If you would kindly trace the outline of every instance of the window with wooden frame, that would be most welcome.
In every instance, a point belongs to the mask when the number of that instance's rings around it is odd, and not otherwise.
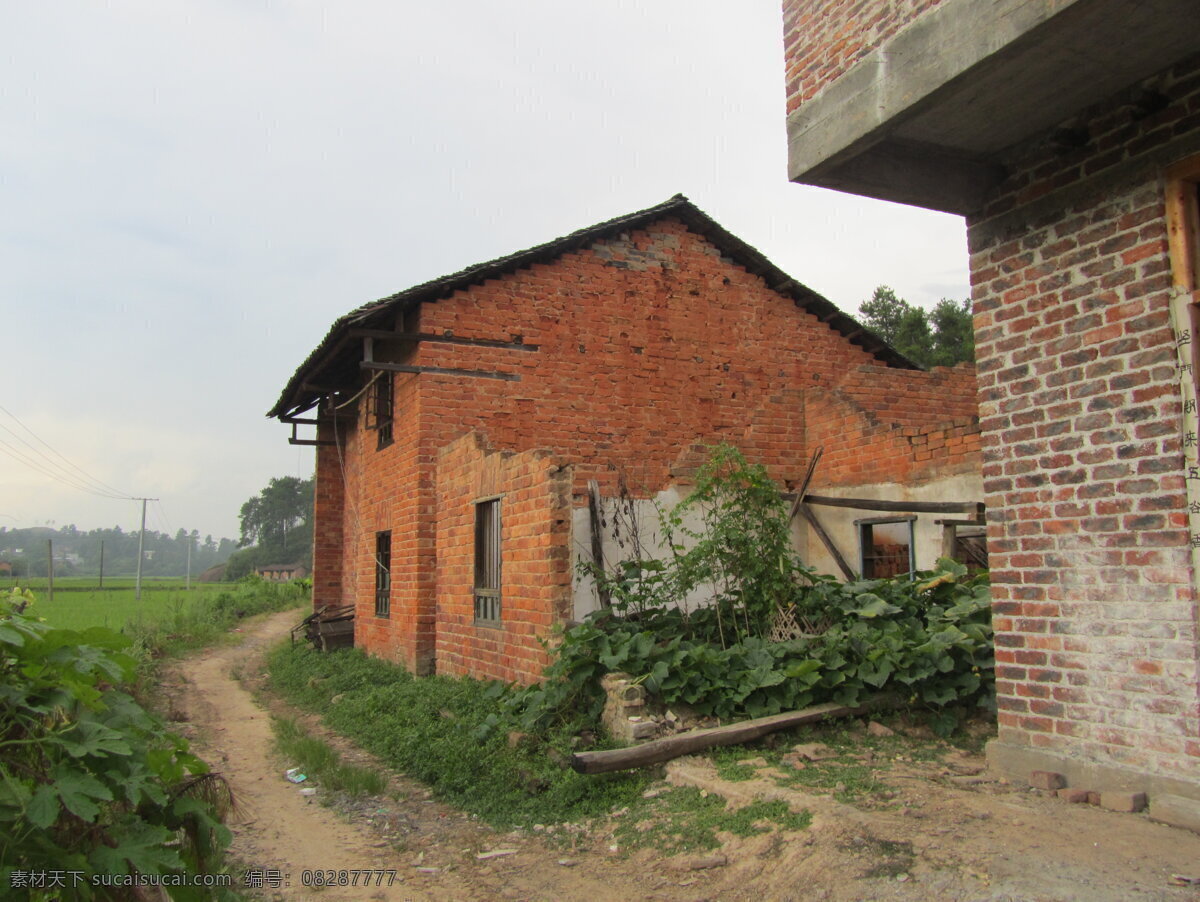
[[[493,624],[501,621],[501,519],[500,498],[479,500],[475,504],[474,579],[474,618],[477,623]]]
[[[369,418],[367,428],[377,430],[377,451],[393,444],[394,397],[393,390],[393,378],[391,373],[383,372],[375,376],[370,393]]]
[[[854,520],[859,533],[860,551],[860,571],[863,579],[880,578],[909,574],[915,571],[915,542],[914,527],[917,518],[914,514],[898,517],[870,518]]]
[[[391,568],[391,531],[376,532],[375,543],[375,616],[388,617],[390,612]]]

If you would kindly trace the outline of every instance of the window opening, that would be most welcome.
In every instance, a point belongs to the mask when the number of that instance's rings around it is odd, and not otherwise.
[[[381,373],[375,379],[372,386],[370,410],[371,420],[368,424],[368,429],[375,429],[377,433],[377,451],[393,443],[393,423],[394,415],[393,378],[391,373]]]
[[[860,571],[863,578],[884,578],[915,572],[915,543],[914,534],[915,514],[901,517],[860,519],[854,521],[859,533],[860,557]]]
[[[375,616],[387,617],[390,613],[391,561],[391,531],[376,532],[375,549]]]
[[[501,618],[501,539],[500,498],[478,501],[475,506],[475,559],[474,614],[476,622],[497,623]]]

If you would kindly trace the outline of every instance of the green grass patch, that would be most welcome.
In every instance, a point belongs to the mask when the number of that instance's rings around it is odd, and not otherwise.
[[[500,726],[504,721],[503,699],[508,691],[500,684],[437,676],[417,678],[398,667],[352,649],[323,654],[307,647],[284,645],[275,650],[269,661],[270,686],[294,704],[319,712],[331,728],[382,759],[387,765],[429,785],[439,797],[501,828],[584,820],[638,803],[651,777],[642,773],[581,776],[565,766],[572,749],[570,732],[552,731],[539,735],[510,733]]]
[[[747,837],[773,830],[796,831],[807,829],[811,822],[811,814],[807,811],[793,813],[783,801],[758,801],[735,810],[727,810],[723,798],[689,787],[666,792],[626,818],[616,830],[615,837],[620,845],[626,847],[649,846],[667,854],[717,849],[721,844],[719,833],[727,833],[740,837]]]
[[[373,769],[343,762],[339,753],[325,741],[309,734],[293,719],[273,718],[274,745],[281,756],[292,766],[299,767],[306,775],[331,792],[341,792],[353,797],[378,796],[385,794],[388,788],[387,778]]]
[[[144,657],[156,658],[205,646],[224,640],[242,619],[257,614],[278,611],[300,606],[308,601],[308,588],[303,584],[278,584],[252,579],[240,583],[153,592],[144,591],[140,601],[135,600],[133,589],[96,592],[63,592],[51,601],[38,592],[27,613],[54,628],[83,631],[96,627],[104,627],[118,631],[129,637]]]
[[[182,586],[152,590],[143,585],[142,599],[136,601],[133,587],[97,589],[93,587],[61,592],[56,584],[55,598],[50,600],[45,589],[35,589],[38,599],[35,610],[37,615],[56,628],[82,630],[97,626],[118,630],[133,622],[165,619],[210,602],[221,593],[235,591],[237,587],[206,584],[185,591]]]

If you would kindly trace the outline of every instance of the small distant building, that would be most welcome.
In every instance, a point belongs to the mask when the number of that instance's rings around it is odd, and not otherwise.
[[[0,575],[8,576],[11,577],[14,572],[14,565],[8,561],[0,561]]]
[[[287,582],[304,578],[308,573],[307,568],[300,564],[285,564],[265,566],[256,568],[255,573],[264,580],[275,582]]]

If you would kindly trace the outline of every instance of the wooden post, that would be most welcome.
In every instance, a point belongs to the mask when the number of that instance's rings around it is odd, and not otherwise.
[[[856,580],[858,576],[849,565],[817,518],[815,513],[805,502],[798,507],[800,512],[813,528],[843,573],[847,580]]]

